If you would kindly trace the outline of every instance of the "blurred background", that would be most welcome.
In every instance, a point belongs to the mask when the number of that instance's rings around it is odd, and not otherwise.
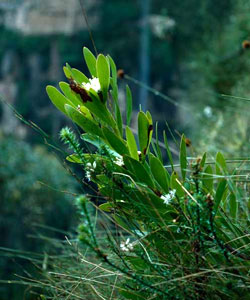
[[[119,69],[123,69],[127,76],[119,81],[121,106],[125,99],[125,87],[128,83],[132,90],[134,105],[134,121],[140,104],[144,110],[151,110],[154,120],[158,121],[159,135],[166,127],[165,121],[176,136],[183,132],[191,140],[193,156],[199,155],[203,151],[209,151],[212,155],[217,151],[222,151],[229,157],[245,157],[249,151],[249,119],[247,115],[250,96],[250,21],[249,14],[250,4],[248,0],[99,0],[0,0],[0,98],[0,147],[0,272],[1,280],[18,280],[16,274],[35,273],[34,265],[23,259],[24,252],[28,256],[35,252],[42,255],[51,249],[44,236],[48,236],[48,228],[55,228],[49,232],[51,238],[63,239],[66,232],[74,230],[77,218],[74,205],[74,193],[78,193],[78,187],[49,147],[45,145],[42,136],[19,120],[8,105],[13,106],[26,120],[30,120],[56,141],[58,138],[58,132],[65,124],[71,126],[66,119],[50,102],[45,91],[46,84],[58,85],[59,81],[65,80],[62,69],[65,62],[87,73],[82,54],[82,47],[86,46],[94,52],[94,48],[86,21],[86,16],[97,51],[111,55]],[[0,284],[0,299],[37,299],[28,294],[25,286]]]

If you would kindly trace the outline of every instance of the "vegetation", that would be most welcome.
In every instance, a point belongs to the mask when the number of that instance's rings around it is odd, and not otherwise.
[[[153,1],[147,17],[142,12],[147,0],[100,1],[89,8],[86,0],[81,2],[91,26],[94,50],[112,54],[123,78],[117,78],[115,62],[108,56],[93,54],[84,47],[85,66],[79,49],[83,44],[90,48],[91,40],[87,30],[72,32],[66,35],[55,33],[49,36],[25,35],[5,28],[5,4],[0,5],[0,13],[3,19],[0,34],[1,45],[0,92],[7,93],[5,97],[24,117],[23,121],[41,133],[47,144],[63,158],[62,164],[70,172],[68,176],[53,155],[44,149],[38,135],[27,133],[26,140],[32,147],[12,136],[0,133],[1,247],[1,282],[0,289],[1,299],[117,299],[247,299],[249,291],[249,130],[249,37],[250,23],[247,12],[250,8],[249,0],[211,0]],[[69,148],[70,156],[49,138],[49,134],[56,138],[61,127],[60,138]],[[0,115],[3,126],[13,128],[4,107],[0,107]],[[149,27],[147,34],[150,42],[146,51],[142,41],[145,23]],[[148,75],[143,77],[142,56],[150,67]],[[74,68],[67,65],[63,68],[68,82],[58,82],[64,77],[60,67],[67,60]],[[47,91],[53,103],[63,114],[53,108],[44,89],[49,84]],[[143,100],[141,89],[149,92]],[[20,7],[28,1],[16,1]],[[76,224],[80,224],[76,239]],[[54,6],[50,18],[53,23]],[[78,206],[78,215],[73,204]],[[61,92],[52,86],[60,87]]]
[[[248,247],[249,235],[246,229],[249,221],[249,216],[247,204],[249,183],[245,172],[248,164],[248,160],[226,160],[219,151],[214,158],[205,152],[196,158],[188,157],[190,142],[183,134],[180,141],[175,141],[179,150],[179,164],[174,163],[166,132],[163,133],[165,145],[163,149],[158,139],[157,125],[155,125],[149,112],[140,111],[137,118],[138,130],[138,146],[134,135],[130,127],[132,98],[129,87],[127,85],[126,112],[126,122],[122,119],[118,99],[117,73],[115,64],[111,57],[100,54],[96,57],[85,47],[83,52],[90,74],[90,78],[67,64],[63,70],[70,83],[60,82],[62,93],[52,86],[47,86],[47,92],[53,104],[82,129],[81,143],[69,128],[62,129],[60,136],[74,152],[66,159],[80,166],[86,178],[95,184],[91,193],[78,197],[77,202],[83,216],[83,220],[78,229],[80,242],[88,249],[90,257],[95,253],[97,262],[95,268],[103,271],[104,281],[95,281],[95,275],[91,279],[81,278],[76,287],[72,284],[72,290],[67,289],[62,298],[70,291],[76,297],[78,288],[82,290],[82,285],[90,285],[94,293],[105,300],[98,288],[105,283],[105,295],[114,293],[123,299],[216,299],[241,298],[246,299],[249,292],[249,279],[248,275],[250,255]],[[91,203],[97,211],[103,212],[101,220],[92,218],[88,208]],[[168,165],[163,165],[163,150],[167,155]],[[106,278],[116,276],[115,280],[111,280],[108,291]],[[89,146],[88,152],[83,150],[82,143]],[[70,274],[61,274],[67,278],[72,279]],[[98,230],[103,227],[101,236]]]
[[[76,185],[53,155],[48,153],[44,147],[40,146],[33,149],[27,143],[8,137],[0,136],[0,150],[1,154],[0,165],[1,215],[0,229],[1,233],[1,243],[0,274],[2,279],[17,280],[16,274],[26,277],[29,273],[36,277],[39,275],[34,265],[43,262],[46,252],[51,253],[53,247],[47,242],[47,239],[62,239],[68,230],[73,230],[76,223],[74,218],[75,210],[72,200],[73,198],[72,194],[63,192],[66,190],[74,193],[76,190]],[[11,290],[6,283],[1,289],[1,297],[8,299],[21,299],[25,289],[13,285]],[[47,230],[52,227],[54,230]],[[56,217],[59,213],[60,218]]]

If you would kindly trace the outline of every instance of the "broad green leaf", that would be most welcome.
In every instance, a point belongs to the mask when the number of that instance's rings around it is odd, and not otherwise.
[[[126,155],[124,157],[124,163],[126,167],[134,176],[139,182],[144,183],[149,187],[154,189],[155,187],[154,183],[150,175],[144,166],[138,161]]]
[[[181,197],[185,195],[184,189],[182,187],[177,181],[176,179],[178,179],[180,182],[177,172],[174,171],[171,175],[170,180],[170,187],[172,190],[176,190],[176,195],[179,197]]]
[[[83,52],[84,58],[90,73],[93,77],[97,77],[96,63],[96,59],[95,57],[89,49],[85,47],[83,47]]]
[[[113,204],[109,202],[105,203],[104,203],[100,205],[99,204],[99,209],[101,209],[103,211],[107,212],[111,212],[113,208]]]
[[[104,101],[105,103],[107,99],[107,95],[110,82],[110,67],[108,61],[104,55],[100,54],[99,54],[97,58],[96,65],[97,73],[97,77],[99,78],[101,89],[103,96]]]
[[[235,219],[237,217],[238,205],[237,199],[234,193],[232,193],[230,194],[229,203],[229,210],[232,217],[233,218]]]
[[[73,79],[77,81],[80,84],[89,82],[89,79],[80,71],[78,69],[72,68],[71,71],[72,71]]]
[[[185,180],[186,176],[187,162],[186,145],[186,139],[184,134],[183,134],[181,139],[180,150],[180,164],[182,176],[183,180]]]
[[[211,194],[213,194],[213,170],[211,166],[212,165],[209,165],[205,168],[204,173],[202,177],[202,184],[205,189]]]
[[[91,113],[92,113],[101,120],[105,123],[113,128],[116,128],[116,123],[111,114],[106,107],[100,100],[97,94],[91,93],[91,97],[92,101],[88,101],[82,104],[83,105],[89,109]],[[80,97],[79,94],[78,96]]]
[[[103,134],[101,129],[97,124],[85,117],[84,116],[83,114],[71,106],[66,104],[65,107],[67,114],[72,120],[74,122],[81,127],[84,131],[89,133],[94,134],[100,137],[103,137]]]
[[[61,89],[64,94],[74,105],[76,108],[78,105],[82,105],[82,101],[79,100],[75,93],[73,93],[68,83],[64,82],[59,82],[60,89]]]
[[[145,156],[147,154],[148,148],[150,144],[152,136],[153,127],[150,123],[148,119],[148,118],[144,112],[140,111],[138,114],[138,131],[139,143],[142,155],[143,156]]]
[[[148,119],[150,125],[154,124],[153,123],[152,117],[149,111],[146,111],[146,115]]]
[[[155,179],[162,188],[165,193],[168,193],[169,191],[169,182],[166,171],[160,160],[152,155],[150,155],[150,160],[149,158],[151,171]]]
[[[226,189],[227,183],[228,182],[224,179],[220,181],[217,187],[214,199],[214,211],[216,212],[218,209],[223,198],[223,195]]]
[[[80,164],[84,163],[83,162],[81,158],[78,154],[72,154],[68,156],[67,155],[66,160],[68,160],[70,162]]]
[[[174,167],[172,155],[169,147],[167,137],[165,131],[163,131],[163,133],[164,141],[167,153],[170,163],[171,164],[172,172],[174,172]]]
[[[71,72],[65,65],[63,68],[64,73],[67,79],[68,78],[69,79],[73,77]]]
[[[119,137],[106,127],[105,127],[101,130],[103,130],[103,133],[106,139],[110,145],[115,151],[121,155],[129,154],[129,151],[125,142]]]
[[[54,87],[49,85],[49,86],[46,87],[46,90],[49,97],[53,104],[62,112],[67,115],[67,113],[65,109],[65,104],[66,104],[73,107],[74,105],[71,101],[62,94]]]
[[[136,141],[134,136],[130,128],[127,125],[126,130],[126,135],[127,143],[131,157],[137,160],[139,160],[139,158],[138,154]]]
[[[129,126],[131,121],[132,113],[132,94],[130,89],[128,85],[126,85],[126,108],[127,122],[127,126]]]
[[[220,153],[222,152],[218,152],[216,156],[216,174],[219,175],[225,175],[226,171],[226,162],[224,156]]]
[[[77,95],[77,94],[73,92],[68,84],[64,82],[60,82],[59,85],[62,91],[67,98],[73,103],[76,108],[80,106],[80,110],[82,114],[83,113],[84,116],[91,120],[93,120],[93,118],[91,114],[87,108],[88,107],[83,106],[83,103]]]

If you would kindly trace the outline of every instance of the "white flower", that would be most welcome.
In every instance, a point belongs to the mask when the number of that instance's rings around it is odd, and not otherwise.
[[[90,182],[91,178],[91,173],[94,172],[94,171],[96,167],[96,161],[95,161],[92,163],[89,162],[85,165],[86,177]]]
[[[87,83],[83,82],[82,85],[83,86],[85,90],[89,91],[91,89],[96,90],[94,91],[99,92],[101,88],[100,83],[98,78],[94,77],[93,79],[89,79],[89,82]]]
[[[114,162],[116,164],[119,166],[123,166],[124,165],[123,158],[121,156],[117,156]]]
[[[205,116],[208,118],[211,118],[213,113],[212,112],[212,108],[210,106],[206,106],[203,111]]]
[[[167,194],[161,196],[161,199],[163,199],[164,204],[168,205],[170,202],[175,196],[176,191],[175,189],[171,191]]]
[[[128,238],[126,241],[121,243],[120,246],[121,250],[127,252],[133,250],[133,243],[130,243],[130,239]]]

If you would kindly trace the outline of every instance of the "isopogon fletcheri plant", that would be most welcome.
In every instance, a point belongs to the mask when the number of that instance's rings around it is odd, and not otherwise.
[[[79,227],[79,240],[90,248],[102,262],[118,273],[119,277],[114,288],[121,299],[235,299],[239,297],[247,299],[249,284],[248,272],[250,257],[249,248],[250,236],[248,231],[249,217],[247,200],[249,196],[249,182],[244,183],[239,179],[244,168],[242,160],[229,164],[220,152],[215,157],[208,158],[206,153],[196,158],[188,158],[185,135],[181,137],[179,149],[179,160],[174,159],[168,144],[167,134],[163,132],[164,144],[159,142],[157,131],[153,140],[154,125],[150,112],[139,111],[137,119],[137,135],[130,127],[132,108],[132,97],[130,89],[126,86],[126,120],[123,120],[119,104],[119,95],[116,66],[111,57],[100,54],[96,57],[85,47],[82,52],[90,74],[86,75],[66,64],[64,72],[68,82],[59,82],[61,92],[52,86],[47,86],[47,92],[54,105],[81,129],[80,141],[70,128],[63,128],[60,136],[74,152],[66,158],[71,163],[78,164],[82,170],[83,182],[90,184],[92,193],[80,196],[77,200],[84,219]],[[95,224],[89,210],[91,204],[108,218],[105,223],[106,239],[97,235],[98,224]]]

